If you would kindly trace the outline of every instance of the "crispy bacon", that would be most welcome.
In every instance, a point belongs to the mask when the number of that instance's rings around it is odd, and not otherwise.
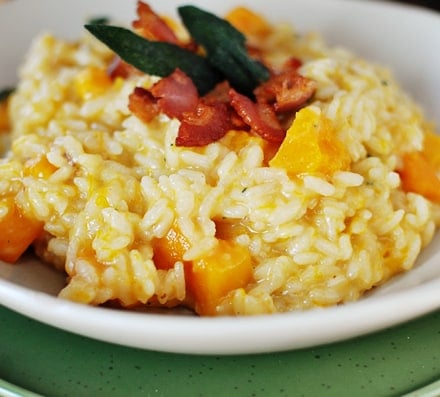
[[[300,59],[291,56],[276,70],[272,70],[270,78],[254,90],[252,99],[239,93],[231,87],[226,79],[206,95],[200,98],[194,82],[182,71],[178,69],[168,76],[161,79],[149,89],[137,87],[129,97],[129,108],[132,113],[147,123],[162,112],[172,118],[176,118],[181,122],[176,142],[177,146],[204,146],[221,138],[231,129],[250,131],[257,134],[270,143],[277,145],[283,141],[288,127],[295,116],[295,112],[305,105],[316,91],[316,82],[300,75],[297,71],[303,63]],[[172,43],[197,53],[199,47],[192,38],[187,42],[180,41],[176,34],[163,18],[158,15],[148,4],[138,0],[137,5],[138,19],[133,22],[133,28],[144,37],[150,40]],[[116,56],[109,68],[109,75],[114,78],[119,77],[127,78],[140,72]],[[264,64],[263,54],[259,49],[248,46],[247,51]]]
[[[280,124],[273,109],[273,107],[265,103],[256,103],[246,96],[240,94],[231,88],[229,92],[231,100],[231,105],[242,118],[244,122],[250,126],[252,131],[253,131],[269,142],[278,143],[282,142],[285,136],[285,131]]]
[[[202,99],[205,104],[210,104],[214,103],[221,102],[226,104],[230,102],[229,91],[231,87],[228,81],[224,79],[224,81],[216,85],[211,91],[204,95]]]
[[[181,119],[183,113],[193,111],[198,104],[199,98],[197,89],[192,80],[183,72],[177,68],[172,74],[165,78],[163,78],[153,85],[150,91],[154,98],[156,98],[159,106],[169,117]]]
[[[312,96],[316,88],[316,83],[302,76],[292,69],[271,78],[255,90],[256,102],[234,90],[226,81],[220,84],[208,94],[200,98],[193,82],[185,73],[177,69],[169,76],[161,79],[149,90],[140,87],[136,88],[130,97],[129,108],[137,116],[146,122],[150,121],[161,112],[172,118],[177,118],[181,123],[176,141],[176,146],[204,146],[221,138],[231,129],[251,130],[269,142],[277,144],[282,142],[286,133],[282,120],[289,117]]]
[[[179,45],[179,40],[173,31],[161,17],[153,11],[149,5],[141,1],[138,1],[137,8],[138,19],[133,22],[132,26],[145,38],[150,40],[167,42]]]
[[[295,57],[291,57],[287,59],[282,66],[282,70],[285,71],[289,70],[293,70],[297,71],[302,65],[303,63],[299,58]]]
[[[184,113],[193,111],[197,106],[199,99],[197,90],[191,79],[185,73],[177,68],[171,75],[158,81],[150,90],[140,87],[136,87],[129,98],[129,109],[142,120],[146,122],[150,121],[161,112],[166,113],[169,117],[181,119]]]
[[[160,109],[155,99],[151,93],[147,90],[141,87],[136,87],[132,93],[129,97],[128,107],[131,112],[144,122],[147,123],[149,122],[160,113]]]
[[[193,82],[182,70],[176,69],[172,74],[158,81],[150,90],[137,86],[129,98],[129,109],[144,122],[148,122],[162,112],[173,118],[177,118],[181,123],[176,140],[176,146],[204,146],[217,140],[224,136],[228,130],[232,128],[229,105],[224,102],[224,98],[216,100],[214,96],[209,99],[200,98]]]
[[[316,89],[316,82],[298,74],[295,69],[289,69],[275,76],[273,76],[267,81],[256,88],[254,92],[258,103],[273,104],[275,111],[280,112],[293,111],[297,110],[307,102],[313,95]]]
[[[193,112],[184,113],[176,140],[176,146],[204,146],[216,141],[223,137],[227,133],[231,126],[230,125],[227,106],[223,103],[219,102],[208,105],[200,101]]]
[[[182,119],[184,114],[195,110],[199,101],[199,95],[196,87],[191,79],[183,72],[179,69],[177,69],[168,76],[161,79],[148,90],[141,87],[136,87],[130,96],[128,107],[137,117],[146,122],[150,121],[161,112],[172,118]]]
[[[230,101],[229,91],[231,87],[230,86],[229,82],[226,80],[217,85],[215,88],[203,97],[200,99],[206,104],[211,105],[218,102],[223,103],[227,106],[229,116],[230,124],[231,129],[248,131],[250,128],[237,113],[235,109],[231,106]]]

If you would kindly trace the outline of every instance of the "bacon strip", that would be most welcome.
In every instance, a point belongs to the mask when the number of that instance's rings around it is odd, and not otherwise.
[[[231,88],[228,81],[221,82],[209,93],[203,97],[199,97],[198,91],[191,79],[178,68],[170,75],[161,79],[149,89],[137,87],[129,97],[129,109],[144,122],[149,122],[160,113],[164,113],[171,118],[176,118],[181,122],[176,142],[177,146],[204,146],[221,138],[231,129],[250,131],[259,135],[267,141],[277,145],[284,140],[286,129],[298,110],[306,104],[316,91],[316,82],[300,75],[297,70],[303,63],[297,58],[293,57],[286,60],[279,71],[272,71],[272,77],[254,90],[255,101]],[[137,5],[138,19],[133,22],[133,28],[147,39],[175,44],[196,52],[199,46],[192,39],[187,43],[181,42],[171,27],[142,0],[138,0]],[[127,78],[139,71],[116,57],[109,69],[109,74],[113,77],[119,76]],[[248,51],[261,59],[262,54],[258,49],[249,47]]]
[[[138,1],[137,8],[138,19],[133,22],[132,26],[145,38],[156,41],[162,41],[174,44],[179,45],[179,40],[173,31],[161,17],[153,11],[149,5],[141,1]]]
[[[240,94],[231,88],[229,92],[231,100],[231,105],[242,118],[244,122],[250,126],[252,130],[266,140],[273,143],[281,143],[285,136],[285,131],[281,126],[272,107],[270,105],[263,103],[256,103],[254,102],[246,96]]]
[[[151,93],[147,90],[141,87],[136,87],[133,92],[129,97],[128,107],[130,111],[145,123],[149,122],[160,113],[160,109],[155,99]]]
[[[215,103],[220,102],[227,104],[230,102],[229,91],[231,87],[228,81],[224,80],[225,81],[221,82],[215,86],[212,90],[203,96],[203,102],[206,104],[211,104]]]
[[[276,112],[284,112],[297,110],[305,104],[313,95],[316,89],[316,82],[298,74],[295,69],[289,69],[277,75],[273,76],[266,82],[262,84],[254,90],[256,98],[259,103],[273,104],[274,108]]]
[[[287,59],[282,66],[282,71],[293,70],[297,71],[302,65],[303,63],[299,58],[295,57],[291,57]]]
[[[154,98],[156,98],[159,106],[169,117],[181,119],[184,112],[192,112],[196,107],[199,101],[199,98],[197,89],[193,82],[184,72],[177,68],[172,74],[167,77],[160,80],[152,87],[150,91]]]
[[[137,86],[129,98],[129,109],[144,122],[148,122],[162,112],[173,118],[177,118],[181,123],[176,140],[176,146],[204,146],[221,138],[232,128],[230,113],[230,107],[224,101],[224,97],[217,100],[213,97],[209,99],[200,98],[193,82],[182,70],[176,69],[172,74],[158,81],[150,90]]]
[[[250,98],[239,93],[229,86],[228,82],[221,83],[211,92],[201,99],[193,82],[182,70],[176,69],[172,74],[160,80],[149,90],[137,87],[129,98],[129,109],[144,122],[149,122],[162,111],[172,118],[177,118],[181,123],[176,141],[176,146],[204,146],[217,140],[224,136],[228,130],[233,129],[251,130],[269,142],[277,144],[281,143],[284,139],[286,132],[281,120],[304,104],[313,94],[316,88],[316,83],[298,74],[293,69],[284,72],[271,78],[255,90],[257,102],[253,102]]]
[[[230,86],[229,82],[226,80],[216,85],[214,89],[200,99],[206,104],[211,105],[217,103],[223,103],[227,106],[228,114],[229,114],[228,118],[230,122],[230,127],[231,129],[247,131],[250,129],[249,127],[237,113],[230,103],[230,98],[229,94]]]
[[[193,112],[185,113],[181,122],[181,123],[176,140],[176,146],[204,146],[216,141],[223,137],[230,129],[230,126],[228,110],[226,105],[220,102],[211,105],[207,105],[200,101]]]

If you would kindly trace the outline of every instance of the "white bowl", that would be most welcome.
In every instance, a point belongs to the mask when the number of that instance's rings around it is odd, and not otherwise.
[[[409,320],[440,308],[440,238],[438,234],[432,243],[422,254],[413,270],[400,276],[354,303],[331,308],[275,315],[238,318],[200,318],[179,313],[170,315],[130,312],[85,306],[59,299],[55,296],[63,284],[64,277],[30,257],[25,258],[17,265],[0,264],[0,303],[23,314],[59,328],[101,340],[135,347],[165,351],[208,354],[251,353],[300,348],[342,340],[382,329]],[[240,3],[266,15],[271,22],[290,21],[301,31],[319,30],[330,45],[343,46],[372,61],[389,66],[403,86],[425,109],[427,117],[435,120],[440,126],[440,53],[437,47],[440,40],[440,14],[414,7],[400,6],[391,3],[361,0],[297,0],[293,2],[282,0],[241,0]],[[0,6],[0,87],[15,85],[16,72],[34,36],[42,31],[51,31],[65,38],[77,38],[86,19],[97,16],[110,16],[124,24],[130,22],[135,17],[135,2],[116,0],[78,0],[71,2],[56,0],[40,0],[37,7],[28,12],[29,2],[25,0],[11,0]],[[190,2],[220,15],[236,5],[237,0],[227,0],[212,2],[196,0]],[[174,14],[179,1],[167,0],[153,5],[155,9],[168,14]]]

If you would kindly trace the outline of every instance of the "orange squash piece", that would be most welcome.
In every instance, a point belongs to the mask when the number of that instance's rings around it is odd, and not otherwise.
[[[399,172],[401,179],[403,191],[417,193],[422,195],[428,199],[440,204],[440,179],[437,174],[436,169],[426,156],[421,152],[407,152],[402,155],[403,168]]]
[[[153,240],[153,247],[154,253],[153,258],[156,268],[165,270],[173,268],[175,262],[183,260],[183,254],[191,247],[188,240],[180,230],[176,223],[174,224],[163,238]],[[185,266],[185,272],[186,271],[187,266]]]
[[[343,144],[336,135],[331,120],[309,108],[303,108],[297,113],[291,126],[288,130],[285,138],[274,157],[269,162],[269,166],[286,169],[287,173],[292,176],[303,174],[317,173],[326,175],[330,175],[339,170],[344,170],[348,169],[351,161],[350,155]]]
[[[232,290],[246,286],[252,276],[252,264],[249,249],[232,241],[218,240],[218,245],[210,254],[197,260],[184,262],[186,287],[188,295],[194,303],[194,310],[201,315],[214,315],[217,306],[225,295]],[[183,255],[190,247],[188,240],[181,232],[177,225],[173,225],[167,235],[162,238],[153,241],[154,254],[153,259],[158,269],[169,269],[173,267],[176,261],[182,261]]]
[[[231,291],[235,289],[244,287],[250,282],[252,275],[252,265],[251,256],[248,248],[232,241],[224,240],[218,240],[218,245],[208,256],[198,259],[193,262],[192,269],[188,282],[195,299],[195,310],[198,314],[205,315],[214,315],[216,312],[216,307],[225,296]]]
[[[270,26],[264,17],[245,7],[236,7],[228,13],[225,17],[226,20],[232,24],[235,28],[241,32],[246,35],[250,35],[259,37],[263,37],[271,32],[271,28]]]
[[[76,92],[82,100],[86,100],[97,96],[103,94],[113,83],[111,77],[107,74],[106,70],[98,67],[91,66],[81,71],[75,78],[74,85]]]
[[[40,234],[43,230],[43,223],[37,220],[25,216],[15,202],[14,198],[8,197],[1,200],[8,210],[7,214],[0,219],[0,260],[10,263],[15,263],[31,244]]]

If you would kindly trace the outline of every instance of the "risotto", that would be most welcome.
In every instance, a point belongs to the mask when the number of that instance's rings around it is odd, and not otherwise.
[[[46,32],[35,39],[21,68],[19,85],[2,105],[8,112],[8,120],[0,125],[9,132],[10,146],[0,163],[0,259],[13,264],[31,246],[37,256],[66,274],[66,284],[59,297],[91,305],[111,304],[123,307],[187,307],[202,315],[244,315],[282,312],[335,305],[355,300],[397,274],[412,269],[421,250],[431,241],[439,222],[440,182],[438,177],[440,141],[418,107],[384,67],[368,62],[347,50],[330,46],[315,32],[303,34],[286,24],[272,25],[248,9],[233,9],[225,18],[245,35],[247,52],[269,70],[270,78],[255,87],[254,97],[229,87],[229,91],[213,90],[197,96],[211,99],[197,102],[214,109],[211,98],[218,96],[232,123],[206,139],[196,134],[195,143],[182,134],[182,125],[189,122],[189,133],[205,122],[198,104],[190,119],[186,110],[177,117],[163,104],[167,94],[157,93],[159,83],[169,78],[138,71],[87,31],[77,42],[64,41]],[[141,19],[146,13],[168,27],[185,47],[197,54],[203,53],[180,22],[160,18],[142,2],[138,4],[138,19],[132,28],[150,40]],[[300,99],[286,111],[281,91],[269,85],[287,69],[293,70]],[[282,139],[266,126],[284,127]],[[223,124],[216,113],[208,130]],[[267,114],[275,115],[278,124],[265,123]],[[182,72],[174,77],[179,81],[189,78]],[[267,101],[257,102],[262,91]]]

